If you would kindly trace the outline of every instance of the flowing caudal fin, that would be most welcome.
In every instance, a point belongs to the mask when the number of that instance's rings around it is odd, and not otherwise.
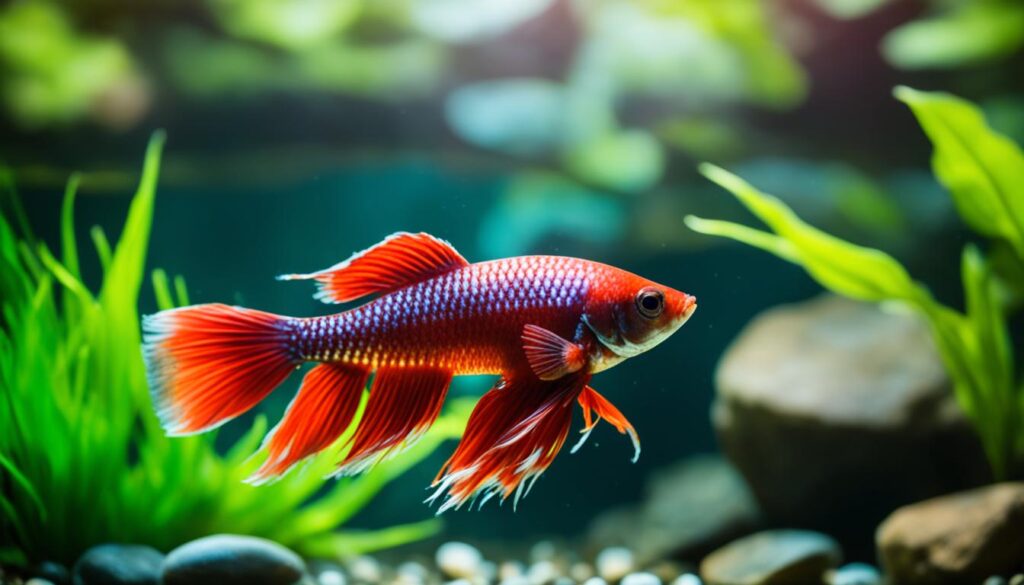
[[[437,514],[459,507],[471,499],[481,497],[480,505],[495,496],[505,499],[514,494],[514,505],[532,487],[532,483],[547,469],[564,443],[571,423],[573,402],[589,381],[589,374],[583,373],[551,381],[542,381],[526,374],[502,382],[483,396],[471,415],[461,442],[434,482],[435,491],[428,501],[432,502],[443,494],[448,493]]]
[[[171,435],[187,435],[210,430],[247,411],[263,399],[291,373],[298,363],[289,348],[289,339],[283,318],[269,313],[218,304],[206,304],[164,311],[143,318],[143,350],[150,390],[157,414],[165,430]]]
[[[254,484],[261,484],[282,475],[298,462],[326,448],[345,432],[356,414],[369,373],[366,367],[353,365],[325,363],[312,368],[306,375],[298,393],[289,406],[282,420],[265,439],[263,446],[268,452],[267,458],[260,468],[245,481]]]
[[[641,450],[638,436],[633,426],[615,406],[591,387],[587,386],[579,395],[578,402],[583,411],[585,426],[581,431],[582,435],[580,439],[571,450],[572,454],[580,449],[598,422],[602,419],[606,420],[615,427],[619,433],[629,435],[634,448],[633,464],[639,459]]]
[[[373,247],[355,254],[348,259],[334,266],[314,273],[282,275],[279,280],[315,279],[319,288],[316,298],[328,303],[342,303],[351,301],[370,294],[385,294],[414,283],[420,282],[469,264],[449,243],[428,234],[399,232],[392,235]]]
[[[340,464],[337,475],[354,475],[412,445],[433,423],[439,414],[452,378],[452,372],[442,369],[421,367],[411,368],[393,368],[383,367],[377,371],[364,414],[352,441],[352,446],[345,458]]]

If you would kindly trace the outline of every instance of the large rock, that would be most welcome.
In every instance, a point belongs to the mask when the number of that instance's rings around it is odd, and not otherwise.
[[[857,556],[872,551],[871,533],[880,521],[897,506],[983,483],[990,477],[979,442],[955,402],[951,386],[925,325],[913,314],[884,312],[875,306],[826,296],[803,303],[771,310],[755,319],[731,346],[718,367],[713,419],[722,447],[747,480],[768,520],[775,524],[819,529],[841,537]]]
[[[588,540],[591,547],[626,546],[635,551],[639,562],[645,565],[657,560],[668,558],[696,561],[712,550],[734,538],[750,533],[756,528],[758,520],[756,503],[738,472],[722,457],[711,455],[698,455],[658,471],[648,483],[646,498],[641,505],[611,510],[598,517],[591,525]]]
[[[85,552],[77,561],[73,570],[73,584],[78,585],[158,585],[160,577],[160,568],[164,557],[162,553],[148,546],[134,545],[106,544],[93,547]]]
[[[206,537],[184,544],[168,554],[164,562],[162,585],[294,585],[305,580],[306,571],[305,564],[299,556],[287,548],[268,540],[254,537],[222,534]]]
[[[1007,576],[1024,569],[1024,483],[1004,483],[936,498],[897,509],[879,528],[877,534],[879,556],[890,579],[896,584],[929,585],[968,583],[980,583],[993,574]]]
[[[792,530],[774,530],[756,533],[733,542],[713,552],[702,561],[700,569],[701,576],[708,585],[814,585],[823,583],[827,574],[839,565],[842,555],[837,543],[827,536],[815,532]]]

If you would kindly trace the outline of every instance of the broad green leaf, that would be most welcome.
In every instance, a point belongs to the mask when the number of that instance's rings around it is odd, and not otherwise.
[[[909,105],[934,145],[933,169],[937,177],[950,192],[961,216],[972,229],[986,236],[1003,239],[1012,245],[1019,257],[1024,258],[1024,154],[1017,145],[988,126],[980,110],[971,103],[949,94],[923,92],[900,86],[894,91],[897,97]]]
[[[1024,45],[1024,4],[1016,0],[1002,1],[977,1],[949,2],[947,10],[932,17],[912,21],[896,28],[883,39],[882,50],[888,61],[898,67],[906,69],[953,68],[975,65],[1011,54]]]

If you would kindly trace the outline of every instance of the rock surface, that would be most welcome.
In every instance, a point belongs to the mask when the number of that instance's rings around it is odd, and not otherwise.
[[[834,534],[863,553],[870,553],[873,543],[867,538],[882,519],[897,506],[984,483],[989,477],[980,443],[957,406],[949,382],[926,327],[917,317],[827,295],[804,303],[773,309],[756,318],[729,348],[718,368],[713,419],[722,448],[747,480],[769,523],[814,528]]]
[[[214,535],[186,543],[169,553],[163,563],[163,585],[293,585],[302,581],[305,575],[305,565],[299,556],[287,548],[268,540],[254,537],[231,535]]]
[[[730,463],[717,455],[698,455],[658,471],[649,482],[644,503],[640,506],[616,509],[601,515],[590,526],[588,541],[593,548],[605,546],[627,546],[634,550],[641,565],[665,558],[674,558],[694,561],[732,539],[750,533],[756,528],[758,520],[757,506],[743,479]]]
[[[157,585],[160,581],[160,568],[165,556],[151,547],[136,545],[106,544],[94,547],[86,551],[73,567],[73,584],[78,585]]]
[[[841,559],[841,552],[835,541],[825,535],[808,531],[786,530],[762,531],[733,542],[713,552],[704,559],[700,567],[701,578],[709,585],[810,585],[823,583],[826,572],[837,567]]]
[[[1024,482],[999,484],[949,495],[906,506],[894,512],[879,528],[877,533],[878,551],[885,571],[898,584],[980,583],[992,575],[1010,575],[1024,567]]]

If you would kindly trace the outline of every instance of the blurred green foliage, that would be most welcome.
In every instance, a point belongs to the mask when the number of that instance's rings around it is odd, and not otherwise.
[[[101,99],[127,86],[131,87],[139,83],[136,77],[134,60],[121,42],[115,39],[83,35],[74,30],[61,5],[39,0],[28,2],[13,2],[0,9],[0,65],[3,101],[15,118],[26,126],[35,127],[57,122],[69,122],[84,116],[100,106]]]
[[[151,223],[163,137],[158,134],[150,142],[140,183],[118,242],[112,247],[101,229],[90,232],[104,272],[99,292],[93,294],[82,280],[73,215],[78,178],[69,181],[61,217],[62,248],[60,258],[33,238],[18,205],[9,173],[2,175],[8,208],[0,217],[0,532],[5,547],[0,556],[5,562],[53,560],[71,564],[86,547],[103,542],[145,543],[165,551],[190,539],[221,531],[269,537],[310,556],[332,556],[389,547],[436,533],[440,524],[434,519],[380,530],[334,532],[367,504],[382,487],[432,452],[443,440],[461,435],[471,404],[454,400],[437,424],[415,446],[364,475],[325,485],[352,430],[301,469],[270,485],[256,487],[241,483],[261,462],[253,455],[266,431],[266,419],[259,417],[246,434],[221,454],[214,449],[214,434],[182,438],[167,438],[152,411],[141,357],[138,306]],[[153,273],[154,292],[161,309],[187,303],[184,281]]]
[[[769,233],[730,222],[687,217],[687,225],[698,232],[728,237],[765,250],[801,266],[823,286],[835,292],[858,300],[903,304],[925,316],[954,387],[958,402],[977,430],[996,478],[1018,477],[1024,474],[1024,379],[1017,379],[1012,341],[1008,329],[1009,315],[1024,286],[1024,154],[1016,144],[989,128],[979,110],[970,103],[947,94],[922,92],[903,87],[896,89],[896,96],[910,106],[934,145],[933,170],[953,198],[962,218],[973,230],[993,240],[987,257],[972,243],[962,253],[961,270],[966,308],[962,313],[937,301],[924,285],[914,281],[900,263],[883,252],[844,241],[804,223],[785,204],[721,168],[705,165],[700,169],[708,178],[731,192],[775,233]]]

